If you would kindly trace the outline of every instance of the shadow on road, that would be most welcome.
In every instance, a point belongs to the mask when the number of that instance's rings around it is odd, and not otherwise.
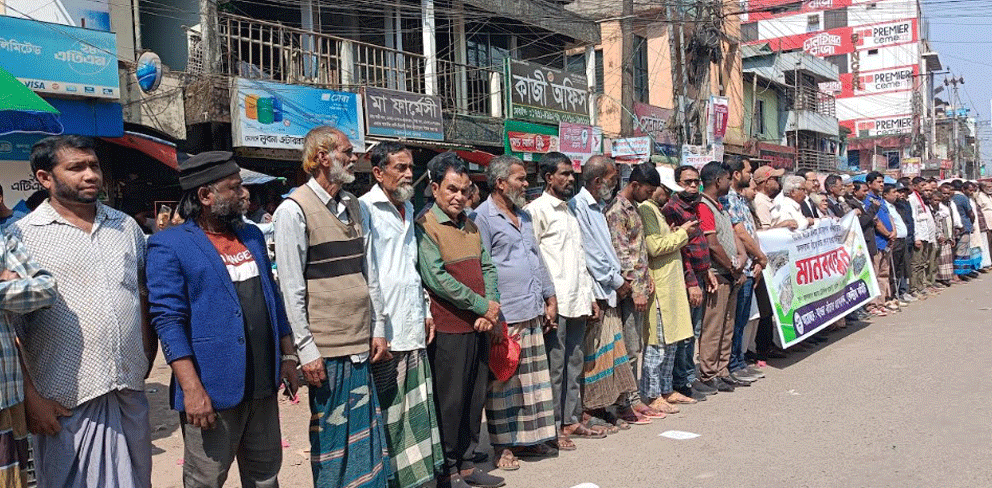
[[[844,338],[859,331],[871,326],[872,322],[857,321],[859,322],[849,322],[846,328],[828,332],[821,332],[815,335],[827,337],[828,341],[817,344],[813,343],[807,340],[786,350],[787,357],[780,359],[769,359],[766,363],[770,366],[777,369],[783,369],[798,363],[814,355],[818,352],[828,348],[835,343]]]

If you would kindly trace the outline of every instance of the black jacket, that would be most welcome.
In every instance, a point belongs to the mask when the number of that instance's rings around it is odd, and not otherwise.
[[[893,203],[907,228],[907,235],[906,239],[907,243],[911,243],[915,242],[915,223],[913,217],[911,204],[905,200],[900,199]],[[916,246],[912,244],[907,244],[907,249],[911,249]]]

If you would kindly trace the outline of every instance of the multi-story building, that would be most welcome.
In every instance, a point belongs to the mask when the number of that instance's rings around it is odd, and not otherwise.
[[[750,0],[742,17],[742,39],[749,44],[765,43],[776,52],[804,51],[834,64],[839,71],[839,81],[819,84],[820,90],[836,96],[836,115],[841,125],[851,131],[847,152],[850,169],[898,169],[901,159],[910,156],[925,157],[925,125],[931,123],[924,116],[928,111],[931,78],[926,73],[940,68],[935,56],[930,56],[925,39],[925,22],[918,2],[901,0]],[[886,168],[871,168],[879,155],[884,156]]]

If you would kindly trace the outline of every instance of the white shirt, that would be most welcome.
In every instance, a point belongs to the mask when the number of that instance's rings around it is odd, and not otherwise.
[[[924,203],[920,195],[915,191],[910,194],[908,198],[913,214],[915,239],[921,241],[933,243],[936,242],[936,221],[931,211]]]
[[[981,191],[976,191],[974,200],[977,202],[978,209],[982,212],[986,222],[989,227],[992,228],[992,196],[989,195]]]
[[[576,215],[569,209],[568,202],[559,199],[545,192],[524,208],[531,215],[534,233],[554,285],[560,314],[565,317],[576,318],[592,314],[593,290],[593,282],[586,266],[581,230]]]
[[[405,202],[403,216],[377,183],[369,192],[359,198],[362,228],[365,239],[365,259],[368,284],[374,312],[373,321],[373,337],[381,337],[386,339],[392,351],[409,351],[426,348],[425,318],[430,316],[421,279],[417,269],[418,252],[414,229],[414,211],[411,202]]]
[[[890,220],[893,225],[896,234],[896,238],[906,238],[908,235],[908,228],[894,205],[886,201],[885,204],[890,216]]]
[[[793,220],[798,224],[797,230],[803,230],[810,226],[807,217],[803,215],[800,204],[792,198],[780,194],[774,199],[771,213],[772,225],[776,226],[786,221]]]
[[[273,216],[273,224],[275,235],[276,259],[280,290],[282,294],[288,319],[292,329],[301,365],[322,358],[312,336],[307,315],[307,287],[304,274],[307,252],[309,247],[306,229],[306,219],[302,209],[293,199],[287,199],[278,206]],[[340,201],[332,200],[331,195],[312,178],[306,184],[314,191],[317,196],[340,221],[346,224],[350,222],[345,201],[354,197],[346,192],[339,192]],[[359,363],[368,358],[368,352],[350,356],[353,362]],[[369,310],[374,318],[377,311]]]
[[[758,191],[755,195],[754,202],[755,212],[758,218],[757,222],[759,230],[767,229],[772,227],[771,210],[774,205],[772,199],[762,192]]]

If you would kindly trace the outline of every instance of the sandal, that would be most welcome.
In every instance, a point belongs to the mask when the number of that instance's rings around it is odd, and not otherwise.
[[[551,448],[560,451],[573,451],[577,449],[574,443],[567,434],[561,433],[563,434],[559,434],[556,440],[548,441],[547,445]]]
[[[550,457],[557,455],[557,450],[544,444],[539,444],[535,445],[517,447],[510,449],[518,459],[534,459]]]
[[[519,469],[520,467],[518,459],[510,449],[504,449],[500,457],[496,460],[495,467],[504,471],[514,471]]]
[[[663,418],[669,414],[676,414],[680,412],[680,409],[676,406],[671,404],[666,400],[662,397],[659,397],[650,404],[650,408],[654,411],[661,413],[661,417],[653,417],[656,418]]]
[[[620,413],[617,420],[619,421],[623,421],[626,423],[637,425],[647,425],[653,423],[652,419],[647,418],[628,407],[624,411]]]
[[[573,438],[600,439],[606,438],[607,434],[603,431],[591,429],[580,423],[578,424],[572,424],[576,426],[572,431],[566,434],[568,437]]]
[[[609,423],[603,419],[595,416],[591,416],[585,421],[585,425],[592,430],[596,431],[600,431],[610,435],[618,433],[621,428],[613,423]]]
[[[695,404],[699,402],[692,398],[686,396],[678,392],[673,391],[673,392],[669,394],[667,398],[663,396],[665,401],[670,404]]]
[[[664,419],[668,413],[678,413],[678,409],[668,404],[662,398],[660,403],[664,403],[664,405],[660,405],[661,409],[654,406],[659,403],[657,398],[651,405],[645,405],[643,404],[633,408],[635,412],[649,419]]]

